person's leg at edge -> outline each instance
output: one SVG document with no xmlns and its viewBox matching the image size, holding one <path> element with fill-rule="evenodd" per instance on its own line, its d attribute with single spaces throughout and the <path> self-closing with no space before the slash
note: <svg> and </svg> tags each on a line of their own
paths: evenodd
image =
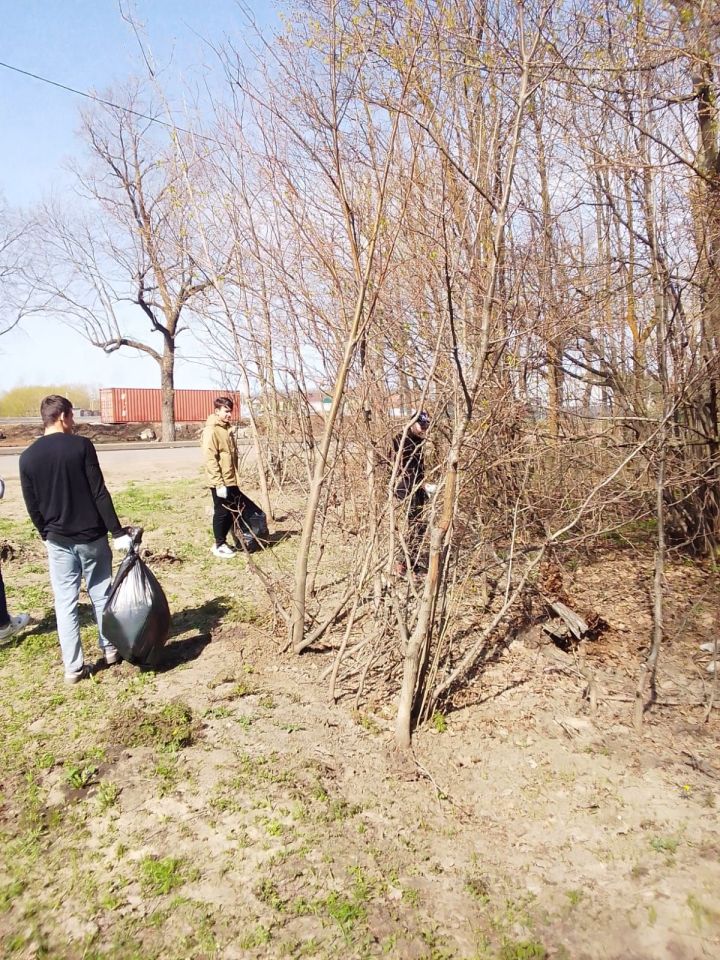
<svg viewBox="0 0 720 960">
<path fill-rule="evenodd" d="M 1 566 L 0 568 L 0 640 L 6 640 L 28 625 L 30 618 L 27 613 L 23 613 L 13 616 L 10 615 L 7 605 L 5 589 Z"/>
<path fill-rule="evenodd" d="M 226 501 L 218 497 L 214 488 L 210 488 L 213 502 L 213 518 L 212 522 L 215 541 L 215 546 L 220 546 L 226 543 L 227 537 L 232 527 L 233 520 L 232 513 L 227 509 Z M 228 489 L 229 494 L 232 488 Z"/>
<path fill-rule="evenodd" d="M 88 593 L 92 602 L 99 635 L 99 644 L 101 651 L 105 654 L 107 648 L 114 654 L 116 649 L 110 645 L 104 637 L 101 630 L 102 616 L 110 587 L 112 578 L 112 554 L 107 538 L 103 537 L 89 544 L 78 544 L 76 549 L 79 557 Z"/>
<path fill-rule="evenodd" d="M 66 675 L 77 673 L 83 668 L 84 660 L 80 636 L 78 610 L 78 602 L 82 571 L 81 562 L 77 554 L 75 545 L 65 546 L 47 540 L 47 546 L 50 577 L 54 598 L 58 636 Z"/>
<path fill-rule="evenodd" d="M 10 622 L 10 618 L 7 607 L 5 590 L 1 566 L 0 568 L 0 629 L 7 627 Z"/>
</svg>

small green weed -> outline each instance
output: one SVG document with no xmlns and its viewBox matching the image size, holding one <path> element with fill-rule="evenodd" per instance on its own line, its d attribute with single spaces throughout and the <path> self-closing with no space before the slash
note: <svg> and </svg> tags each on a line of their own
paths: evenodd
<svg viewBox="0 0 720 960">
<path fill-rule="evenodd" d="M 533 940 L 514 941 L 505 939 L 502 944 L 498 956 L 498 960 L 545 960 L 548 956 L 547 950 L 539 941 Z"/>
<path fill-rule="evenodd" d="M 263 946 L 269 943 L 271 939 L 271 934 L 269 929 L 261 925 L 257 925 L 254 929 L 244 936 L 241 937 L 238 942 L 240 949 L 247 950 Z"/>
<path fill-rule="evenodd" d="M 150 856 L 140 861 L 141 886 L 146 893 L 153 895 L 166 894 L 192 880 L 197 879 L 198 871 L 194 869 L 189 868 L 183 858 L 167 857 L 161 859 Z"/>
<path fill-rule="evenodd" d="M 251 624 L 256 623 L 261 620 L 263 616 L 258 608 L 252 601 L 239 597 L 234 597 L 227 619 L 230 621 Z"/>
<path fill-rule="evenodd" d="M 44 770 L 50 770 L 54 767 L 56 760 L 54 754 L 48 752 L 44 752 L 37 757 L 35 763 L 38 768 Z"/>
<path fill-rule="evenodd" d="M 179 778 L 179 773 L 177 761 L 175 757 L 171 755 L 161 758 L 156 764 L 153 772 L 160 782 L 159 792 L 161 796 L 165 795 L 170 792 L 177 783 Z"/>
<path fill-rule="evenodd" d="M 703 928 L 704 924 L 709 921 L 717 921 L 720 917 L 720 913 L 706 906 L 696 897 L 692 894 L 689 894 L 686 902 L 692 913 L 694 926 L 699 931 Z"/>
<path fill-rule="evenodd" d="M 445 733 L 448 728 L 446 717 L 443 714 L 436 711 L 431 718 L 431 724 L 434 730 L 439 733 Z"/>
<path fill-rule="evenodd" d="M 80 766 L 75 766 L 69 767 L 66 773 L 66 779 L 69 785 L 75 789 L 82 789 L 87 787 L 94 782 L 98 769 L 96 765 L 91 764 Z"/>
<path fill-rule="evenodd" d="M 382 733 L 382 729 L 370 715 L 357 711 L 354 715 L 357 723 L 369 732 L 376 735 Z"/>
<path fill-rule="evenodd" d="M 331 892 L 324 901 L 320 901 L 317 906 L 324 909 L 328 916 L 338 923 L 343 933 L 347 937 L 354 924 L 366 917 L 366 910 L 363 905 L 354 901 L 344 898 L 338 892 Z"/>
<path fill-rule="evenodd" d="M 487 879 L 483 876 L 475 873 L 474 875 L 468 876 L 465 882 L 465 891 L 482 903 L 489 903 L 490 889 Z"/>
<path fill-rule="evenodd" d="M 650 839 L 650 846 L 654 851 L 665 855 L 667 862 L 671 863 L 678 848 L 679 844 L 679 838 L 672 836 L 665 837 L 659 836 L 655 836 Z"/>
<path fill-rule="evenodd" d="M 285 903 L 281 897 L 275 883 L 270 878 L 264 878 L 255 890 L 255 896 L 262 902 L 273 909 L 279 912 L 283 910 Z"/>
<path fill-rule="evenodd" d="M 221 706 L 212 707 L 205 710 L 204 717 L 208 719 L 225 719 L 231 717 L 233 714 L 231 709 L 225 706 L 219 705 Z"/>
<path fill-rule="evenodd" d="M 0 889 L 0 911 L 5 911 L 9 909 L 14 899 L 21 895 L 25 888 L 25 882 L 21 880 L 16 879 Z"/>
<path fill-rule="evenodd" d="M 102 812 L 115 805 L 121 792 L 120 787 L 115 783 L 111 781 L 101 781 L 98 788 L 97 794 L 98 804 Z"/>
<path fill-rule="evenodd" d="M 582 900 L 584 895 L 582 891 L 577 889 L 571 889 L 565 892 L 568 899 L 571 908 L 575 908 L 580 904 Z"/>
</svg>

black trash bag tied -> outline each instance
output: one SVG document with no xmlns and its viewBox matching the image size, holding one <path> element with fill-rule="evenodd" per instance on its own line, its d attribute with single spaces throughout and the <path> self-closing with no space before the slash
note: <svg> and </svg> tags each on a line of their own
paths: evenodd
<svg viewBox="0 0 720 960">
<path fill-rule="evenodd" d="M 166 596 L 160 583 L 140 556 L 139 549 L 144 530 L 139 527 L 130 527 L 127 531 L 133 542 L 117 571 L 109 592 L 102 619 L 102 632 L 107 641 L 117 649 L 123 659 L 137 665 L 154 663 L 160 651 L 168 639 L 170 626 L 170 611 Z"/>
</svg>

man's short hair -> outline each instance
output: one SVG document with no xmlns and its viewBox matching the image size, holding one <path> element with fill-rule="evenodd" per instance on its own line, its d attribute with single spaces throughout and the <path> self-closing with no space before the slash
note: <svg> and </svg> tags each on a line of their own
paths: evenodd
<svg viewBox="0 0 720 960">
<path fill-rule="evenodd" d="M 223 408 L 233 410 L 234 406 L 233 400 L 229 397 L 225 396 L 220 396 L 222 397 L 217 397 L 214 401 L 214 409 L 217 410 Z"/>
<path fill-rule="evenodd" d="M 59 395 L 50 395 L 41 400 L 40 413 L 43 424 L 46 427 L 54 425 L 62 415 L 68 416 L 73 412 L 73 407 L 70 400 Z"/>
</svg>

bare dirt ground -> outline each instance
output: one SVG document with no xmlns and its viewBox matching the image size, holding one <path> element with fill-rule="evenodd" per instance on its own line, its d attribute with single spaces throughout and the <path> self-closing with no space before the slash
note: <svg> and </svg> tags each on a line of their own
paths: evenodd
<svg viewBox="0 0 720 960">
<path fill-rule="evenodd" d="M 160 433 L 160 424 L 154 423 L 106 424 L 78 421 L 76 425 L 76 432 L 91 439 L 97 444 L 137 441 L 145 430 L 151 429 L 158 437 Z M 32 422 L 18 423 L 0 422 L 0 448 L 26 445 L 42 434 L 42 426 L 39 419 Z M 202 428 L 202 424 L 181 424 L 176 427 L 177 440 L 187 440 L 198 439 Z"/>
<path fill-rule="evenodd" d="M 720 768 L 717 709 L 703 722 L 712 681 L 698 647 L 717 632 L 718 586 L 711 569 L 677 559 L 668 570 L 668 626 L 659 679 L 659 703 L 638 735 L 630 725 L 634 684 L 650 626 L 651 553 L 643 545 L 618 544 L 565 570 L 565 586 L 574 599 L 603 616 L 609 628 L 580 661 L 577 652 L 562 652 L 534 626 L 492 655 L 456 708 L 415 734 L 413 763 L 393 751 L 393 703 L 378 697 L 355 711 L 350 700 L 331 705 L 319 678 L 332 653 L 280 654 L 283 641 L 243 557 L 224 562 L 209 556 L 207 498 L 195 479 L 197 469 L 186 450 L 187 462 L 114 463 L 100 456 L 114 495 L 129 476 L 139 480 L 115 496 L 122 519 L 143 523 L 174 613 L 174 634 L 158 673 L 141 672 L 124 664 L 72 689 L 63 686 L 41 547 L 30 535 L 12 484 L 0 533 L 16 550 L 4 571 L 13 607 L 31 610 L 36 624 L 23 638 L 0 648 L 0 714 L 4 728 L 0 926 L 4 956 L 70 958 L 381 957 L 480 960 L 695 960 L 720 957 Z M 271 570 L 290 572 L 296 545 L 292 535 L 259 560 Z M 594 675 L 599 707 L 591 712 L 579 666 Z M 289 497 L 283 528 L 296 530 L 302 504 Z M 93 656 L 94 628 L 84 617 L 87 656 Z"/>
</svg>

